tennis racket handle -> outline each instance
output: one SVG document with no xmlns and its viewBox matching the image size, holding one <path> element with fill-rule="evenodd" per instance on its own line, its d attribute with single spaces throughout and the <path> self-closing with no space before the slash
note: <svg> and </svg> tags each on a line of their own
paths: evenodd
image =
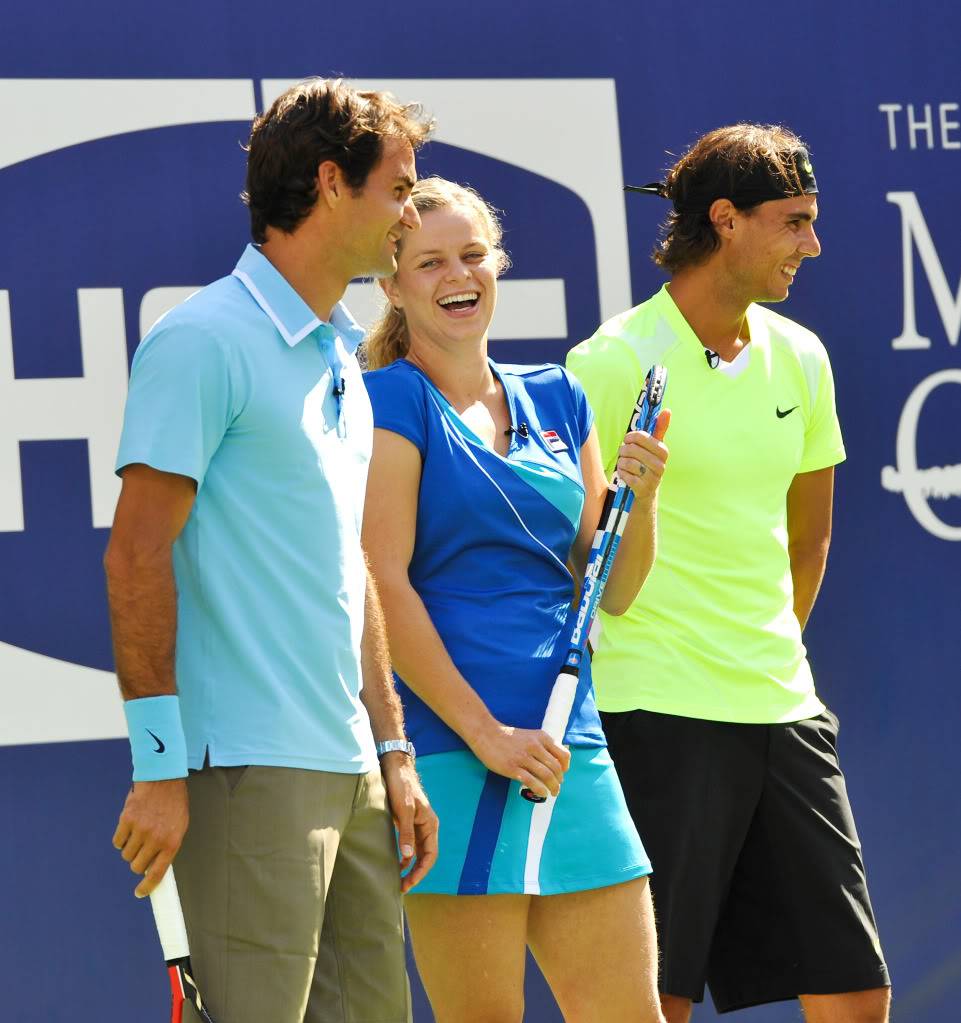
<svg viewBox="0 0 961 1023">
<path fill-rule="evenodd" d="M 546 711 L 543 719 L 542 728 L 556 744 L 561 745 L 566 732 L 576 693 L 578 681 L 578 674 L 566 668 L 558 676 L 554 684 Z"/>
<path fill-rule="evenodd" d="M 574 669 L 565 666 L 555 681 L 544 717 L 542 727 L 556 744 L 561 745 L 566 731 L 576 693 L 579 673 Z M 521 788 L 521 796 L 532 803 L 542 803 L 546 801 L 546 797 L 535 794 L 530 788 Z"/>
<path fill-rule="evenodd" d="M 189 946 L 183 914 L 173 869 L 171 865 L 160 882 L 150 895 L 152 909 L 165 960 L 170 961 L 189 957 Z"/>
</svg>

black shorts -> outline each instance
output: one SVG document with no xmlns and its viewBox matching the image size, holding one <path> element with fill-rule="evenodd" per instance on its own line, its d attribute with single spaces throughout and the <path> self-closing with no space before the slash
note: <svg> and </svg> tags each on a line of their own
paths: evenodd
<svg viewBox="0 0 961 1023">
<path fill-rule="evenodd" d="M 707 981 L 718 1013 L 793 998 L 801 994 L 830 994 L 871 989 L 890 984 L 867 889 L 860 847 L 836 751 L 837 719 L 830 711 L 810 720 L 774 725 L 713 722 L 638 710 L 601 716 L 631 813 L 654 866 L 652 884 L 661 956 L 660 991 L 701 1002 Z"/>
</svg>

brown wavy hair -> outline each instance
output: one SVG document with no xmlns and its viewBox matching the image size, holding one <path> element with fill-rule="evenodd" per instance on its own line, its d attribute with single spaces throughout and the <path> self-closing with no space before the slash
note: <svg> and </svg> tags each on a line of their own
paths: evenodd
<svg viewBox="0 0 961 1023">
<path fill-rule="evenodd" d="M 502 245 L 503 229 L 496 209 L 488 203 L 472 188 L 435 176 L 417 180 L 411 195 L 413 203 L 420 214 L 447 208 L 461 208 L 474 215 L 484 226 L 490 245 L 497 259 L 497 276 L 510 266 L 510 259 Z M 364 345 L 364 354 L 368 369 L 379 369 L 404 357 L 409 350 L 410 340 L 405 314 L 388 302 L 386 308 L 379 321 L 371 328 Z"/>
<path fill-rule="evenodd" d="M 667 172 L 665 193 L 675 204 L 661 230 L 661 238 L 652 255 L 654 263 L 671 273 L 705 261 L 720 245 L 709 216 L 710 205 L 718 198 L 729 198 L 737 209 L 747 212 L 759 205 L 759 201 L 736 199 L 737 182 L 763 165 L 772 178 L 783 181 L 786 193 L 802 189 L 794 157 L 806 147 L 797 135 L 782 126 L 741 123 L 713 130 L 700 138 Z"/>
<path fill-rule="evenodd" d="M 250 211 L 252 240 L 263 244 L 268 226 L 290 233 L 307 217 L 317 200 L 316 180 L 318 165 L 332 159 L 342 170 L 350 188 L 358 192 L 381 157 L 384 138 L 402 138 L 416 150 L 425 142 L 434 126 L 417 104 L 402 105 L 387 92 L 357 92 L 343 79 L 312 78 L 296 84 L 280 95 L 266 112 L 255 118 L 246 150 L 248 154 L 246 186 L 240 196 Z"/>
</svg>

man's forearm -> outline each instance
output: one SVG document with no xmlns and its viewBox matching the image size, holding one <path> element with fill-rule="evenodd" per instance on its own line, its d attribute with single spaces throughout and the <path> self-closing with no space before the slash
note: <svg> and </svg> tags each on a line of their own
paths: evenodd
<svg viewBox="0 0 961 1023">
<path fill-rule="evenodd" d="M 361 697 L 370 718 L 375 741 L 403 738 L 405 734 L 402 706 L 393 681 L 384 616 L 374 581 L 368 569 L 365 605 L 365 619 L 361 647 L 361 662 L 363 682 Z"/>
<path fill-rule="evenodd" d="M 177 610 L 176 590 L 170 554 L 135 559 L 115 550 L 108 549 L 105 564 L 110 614 L 116 669 L 124 700 L 175 694 L 175 649 Z"/>
<path fill-rule="evenodd" d="M 788 491 L 786 505 L 789 560 L 794 592 L 794 611 L 802 629 L 806 624 L 815 602 L 825 569 L 831 538 L 834 468 L 830 466 L 822 469 L 796 475 Z"/>
<path fill-rule="evenodd" d="M 789 551 L 794 593 L 794 611 L 802 629 L 805 627 L 816 600 L 826 567 L 828 549 L 826 545 L 813 550 L 790 548 Z"/>
<path fill-rule="evenodd" d="M 140 462 L 125 467 L 121 494 L 104 559 L 115 659 L 131 743 L 134 783 L 127 798 L 112 841 L 136 873 L 147 873 L 136 889 L 138 896 L 148 895 L 159 882 L 179 848 L 189 820 L 187 786 L 188 762 L 186 744 L 176 692 L 175 657 L 177 602 L 172 555 L 173 545 L 189 516 L 195 497 L 195 481 L 186 477 L 160 472 Z"/>
</svg>

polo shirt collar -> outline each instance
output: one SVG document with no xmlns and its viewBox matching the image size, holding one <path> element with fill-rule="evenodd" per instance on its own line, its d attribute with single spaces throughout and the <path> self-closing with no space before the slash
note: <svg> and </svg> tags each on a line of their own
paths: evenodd
<svg viewBox="0 0 961 1023">
<path fill-rule="evenodd" d="M 347 353 L 353 354 L 364 337 L 364 331 L 355 321 L 342 303 L 335 305 L 329 323 L 316 316 L 286 279 L 262 253 L 257 245 L 248 244 L 232 274 L 242 282 L 257 304 L 271 320 L 287 344 L 292 348 L 319 327 L 326 327 L 321 333 L 331 339 L 335 336 L 339 337 Z"/>
<path fill-rule="evenodd" d="M 657 308 L 662 317 L 661 322 L 668 322 L 677 338 L 692 346 L 696 345 L 703 349 L 704 347 L 673 299 L 666 283 L 654 296 Z M 746 311 L 750 334 L 749 346 L 755 349 L 765 347 L 769 334 L 766 323 L 760 308 L 756 303 L 751 303 Z"/>
<path fill-rule="evenodd" d="M 693 330 L 674 301 L 665 282 L 655 296 L 655 301 L 660 317 L 660 322 L 670 328 L 676 338 L 688 344 L 695 344 L 699 347 L 703 347 Z"/>
</svg>

